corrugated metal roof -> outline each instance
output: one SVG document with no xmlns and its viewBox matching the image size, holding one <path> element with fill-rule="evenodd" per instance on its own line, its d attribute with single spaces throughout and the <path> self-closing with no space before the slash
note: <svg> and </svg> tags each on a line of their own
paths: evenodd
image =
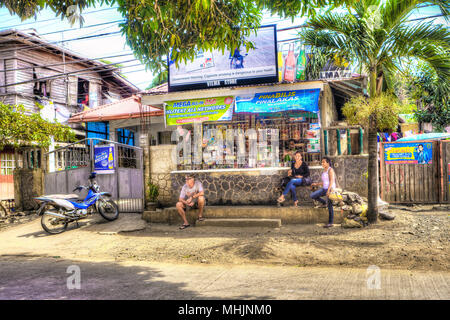
<svg viewBox="0 0 450 320">
<path fill-rule="evenodd" d="M 128 119 L 141 117 L 142 109 L 139 97 L 133 95 L 132 97 L 120 100 L 116 102 L 104 105 L 73 115 L 69 120 L 70 123 L 83 122 L 91 122 L 104 121 Z M 163 115 L 163 110 L 150 106 L 145 109 L 146 116 L 158 116 Z"/>
</svg>

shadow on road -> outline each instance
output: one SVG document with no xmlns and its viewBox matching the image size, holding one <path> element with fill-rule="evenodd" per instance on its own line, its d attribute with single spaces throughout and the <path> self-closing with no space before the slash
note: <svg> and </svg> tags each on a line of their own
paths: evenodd
<svg viewBox="0 0 450 320">
<path fill-rule="evenodd" d="M 76 299 L 85 300 L 108 299 L 156 299 L 171 300 L 178 299 L 182 300 L 199 299 L 222 299 L 221 297 L 202 293 L 201 287 L 196 291 L 188 289 L 190 276 L 201 277 L 202 271 L 197 275 L 180 274 L 177 278 L 182 279 L 186 278 L 186 281 L 174 281 L 173 274 L 176 269 L 171 271 L 172 275 L 169 279 L 158 270 L 147 265 L 138 266 L 112 262 L 87 262 L 24 254 L 0 255 L 0 300 L 9 299 Z M 70 277 L 74 276 L 73 272 L 67 272 L 69 266 L 78 266 L 80 271 L 80 289 L 68 289 L 66 282 L 75 283 Z M 232 299 L 274 299 L 270 296 L 263 294 L 255 296 L 243 295 L 235 295 Z M 218 275 L 207 275 L 212 282 Z"/>
</svg>

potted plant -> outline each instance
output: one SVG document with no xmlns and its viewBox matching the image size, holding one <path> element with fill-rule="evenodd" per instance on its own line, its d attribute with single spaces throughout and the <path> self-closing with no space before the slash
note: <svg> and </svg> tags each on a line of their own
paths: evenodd
<svg viewBox="0 0 450 320">
<path fill-rule="evenodd" d="M 147 204 L 147 210 L 151 211 L 155 211 L 157 207 L 157 199 L 159 195 L 159 186 L 154 184 L 151 181 L 149 184 L 149 201 Z"/>
</svg>

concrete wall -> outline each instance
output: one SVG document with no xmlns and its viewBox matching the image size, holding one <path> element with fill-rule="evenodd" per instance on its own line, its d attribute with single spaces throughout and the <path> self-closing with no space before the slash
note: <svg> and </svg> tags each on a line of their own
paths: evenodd
<svg viewBox="0 0 450 320">
<path fill-rule="evenodd" d="M 156 146 L 149 146 L 150 154 L 150 178 L 153 183 L 159 186 L 159 192 L 160 194 L 158 200 L 162 205 L 170 205 L 172 202 L 172 190 L 170 172 L 176 170 L 176 164 L 172 156 L 172 152 L 176 149 L 176 145 L 160 145 Z"/>
<path fill-rule="evenodd" d="M 44 186 L 44 177 L 42 169 L 16 169 L 14 172 L 14 191 L 15 205 L 17 209 L 22 210 L 30 210 L 37 209 L 37 203 L 32 199 L 43 194 Z"/>
<path fill-rule="evenodd" d="M 333 122 L 337 120 L 338 118 L 333 95 L 330 86 L 325 83 L 323 89 L 320 94 L 319 106 L 321 121 L 321 126 L 324 127 L 330 126 Z"/>
</svg>

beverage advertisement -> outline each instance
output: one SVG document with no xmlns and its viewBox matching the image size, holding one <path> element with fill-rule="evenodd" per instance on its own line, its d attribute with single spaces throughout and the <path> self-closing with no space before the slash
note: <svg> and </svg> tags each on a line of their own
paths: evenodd
<svg viewBox="0 0 450 320">
<path fill-rule="evenodd" d="M 199 51 L 193 61 L 181 62 L 177 66 L 173 60 L 168 61 L 169 77 L 168 81 L 169 85 L 169 91 L 177 91 L 237 85 L 278 82 L 276 34 L 276 29 L 275 25 L 260 27 L 256 33 L 252 33 L 246 40 L 251 41 L 255 48 L 247 50 L 244 46 L 237 48 L 233 51 L 212 50 L 207 52 Z"/>
<path fill-rule="evenodd" d="M 432 164 L 432 143 L 428 142 L 415 142 L 413 143 L 388 143 L 384 144 L 385 152 L 385 164 L 405 164 L 409 163 L 424 164 Z"/>
<path fill-rule="evenodd" d="M 164 110 L 166 126 L 177 125 L 208 121 L 228 121 L 232 119 L 233 107 L 232 108 L 234 98 L 230 96 L 226 97 L 220 97 L 201 99 L 171 101 L 165 102 Z"/>
<path fill-rule="evenodd" d="M 308 60 L 309 55 L 305 47 L 298 41 L 280 44 L 278 47 L 278 59 L 279 81 L 293 82 L 296 81 L 302 81 L 306 80 L 306 67 Z"/>
<path fill-rule="evenodd" d="M 107 174 L 114 173 L 115 165 L 114 145 L 94 145 L 94 171 L 99 174 Z"/>
</svg>

